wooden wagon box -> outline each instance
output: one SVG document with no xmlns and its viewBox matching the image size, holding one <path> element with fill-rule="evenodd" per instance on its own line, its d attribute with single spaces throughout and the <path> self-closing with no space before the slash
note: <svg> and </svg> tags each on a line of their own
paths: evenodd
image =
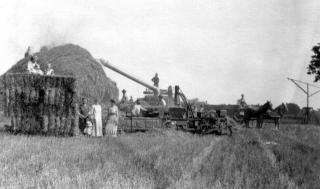
<svg viewBox="0 0 320 189">
<path fill-rule="evenodd" d="M 126 132 L 140 131 L 144 131 L 151 130 L 157 128 L 162 128 L 162 120 L 159 118 L 140 117 L 121 117 L 119 120 L 119 129 Z"/>
</svg>

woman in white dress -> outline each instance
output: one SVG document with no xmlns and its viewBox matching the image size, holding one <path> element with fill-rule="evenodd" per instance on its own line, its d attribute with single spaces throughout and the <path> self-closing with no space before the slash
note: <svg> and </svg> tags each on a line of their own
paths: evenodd
<svg viewBox="0 0 320 189">
<path fill-rule="evenodd" d="M 114 100 L 110 100 L 111 104 L 111 106 L 108 110 L 108 116 L 106 128 L 106 135 L 109 135 L 115 137 L 117 136 L 118 122 L 119 115 L 118 108 L 116 105 Z"/>
<path fill-rule="evenodd" d="M 98 101 L 96 98 L 95 103 L 92 107 L 92 112 L 94 117 L 95 123 L 95 132 L 97 132 L 92 135 L 96 136 L 103 136 L 102 131 L 102 116 L 101 118 L 102 113 L 101 109 L 101 105 L 99 105 Z"/>
</svg>

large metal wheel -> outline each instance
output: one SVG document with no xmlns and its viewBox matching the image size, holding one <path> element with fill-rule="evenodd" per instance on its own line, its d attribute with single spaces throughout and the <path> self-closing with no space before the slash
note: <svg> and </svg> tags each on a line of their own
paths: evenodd
<svg viewBox="0 0 320 189">
<path fill-rule="evenodd" d="M 208 125 L 204 124 L 200 126 L 200 134 L 204 135 L 207 134 L 207 133 L 209 129 Z"/>
</svg>

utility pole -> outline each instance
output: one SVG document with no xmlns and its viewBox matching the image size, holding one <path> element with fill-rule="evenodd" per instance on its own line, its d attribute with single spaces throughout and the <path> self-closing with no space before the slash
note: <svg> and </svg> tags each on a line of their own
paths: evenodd
<svg viewBox="0 0 320 189">
<path fill-rule="evenodd" d="M 304 121 L 308 124 L 309 124 L 310 118 L 310 113 L 309 98 L 320 92 L 320 87 L 318 86 L 307 82 L 301 81 L 294 79 L 290 78 L 286 78 L 291 81 L 300 89 L 306 94 L 307 98 L 307 108 L 305 117 L 306 121 Z M 309 89 L 311 87 L 316 88 L 318 89 L 314 92 L 310 94 Z M 304 89 L 302 85 L 306 86 L 306 89 Z"/>
</svg>

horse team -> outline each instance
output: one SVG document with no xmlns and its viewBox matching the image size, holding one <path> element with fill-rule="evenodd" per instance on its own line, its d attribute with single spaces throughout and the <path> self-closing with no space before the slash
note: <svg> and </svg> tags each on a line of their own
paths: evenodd
<svg viewBox="0 0 320 189">
<path fill-rule="evenodd" d="M 244 109 L 243 123 L 244 122 L 245 123 L 245 127 L 249 128 L 250 121 L 256 120 L 257 124 L 256 127 L 258 128 L 262 128 L 262 127 L 264 120 L 271 120 L 274 122 L 276 129 L 279 129 L 279 126 L 280 120 L 283 116 L 288 110 L 286 105 L 283 103 L 277 107 L 272 111 L 272 103 L 269 101 L 267 101 L 267 102 L 258 108 L 254 108 L 248 107 Z"/>
</svg>

